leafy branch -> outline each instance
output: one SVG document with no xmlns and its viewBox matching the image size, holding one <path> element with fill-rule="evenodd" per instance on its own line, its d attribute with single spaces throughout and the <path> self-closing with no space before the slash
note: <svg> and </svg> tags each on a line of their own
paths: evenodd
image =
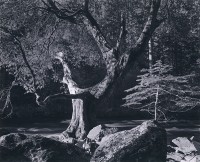
<svg viewBox="0 0 200 162">
<path fill-rule="evenodd" d="M 169 65 L 162 64 L 162 63 L 159 59 L 152 67 L 152 69 L 141 69 L 142 74 L 138 76 L 138 84 L 125 92 L 130 93 L 123 99 L 127 102 L 122 106 L 141 110 L 144 111 L 148 111 L 151 115 L 153 111 L 155 120 L 160 116 L 166 117 L 166 112 L 185 112 L 190 110 L 194 108 L 200 104 L 200 90 L 198 86 L 194 86 L 191 81 L 195 76 L 194 74 L 179 76 L 175 76 L 171 75 L 172 69 Z"/>
</svg>

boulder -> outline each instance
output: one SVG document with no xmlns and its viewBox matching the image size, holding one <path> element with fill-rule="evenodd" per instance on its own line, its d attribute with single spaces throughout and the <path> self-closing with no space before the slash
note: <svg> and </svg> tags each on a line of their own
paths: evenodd
<svg viewBox="0 0 200 162">
<path fill-rule="evenodd" d="M 177 138 L 172 140 L 172 144 L 173 142 L 177 147 L 177 151 L 179 151 L 185 154 L 189 154 L 193 152 L 197 152 L 197 150 L 192 142 L 186 137 L 179 137 Z"/>
<path fill-rule="evenodd" d="M 84 150 L 85 150 L 85 152 L 91 155 L 93 154 L 96 149 L 99 145 L 94 141 L 92 141 L 88 138 L 87 138 L 83 140 L 77 140 L 76 144 L 75 145 Z"/>
<path fill-rule="evenodd" d="M 200 160 L 200 156 L 198 155 L 187 155 L 188 156 L 185 156 L 183 160 L 180 161 L 182 162 L 199 162 Z"/>
<path fill-rule="evenodd" d="M 97 126 L 90 130 L 90 131 L 87 136 L 87 138 L 91 139 L 89 140 L 94 140 L 98 138 L 100 135 L 100 133 L 102 129 L 104 126 L 105 125 L 99 125 Z"/>
<path fill-rule="evenodd" d="M 167 155 L 167 161 L 171 162 L 175 162 L 179 161 L 184 162 L 196 162 L 200 161 L 200 143 L 197 137 L 194 136 L 189 139 L 188 137 L 178 137 L 172 140 L 171 146 L 168 146 Z"/>
<path fill-rule="evenodd" d="M 66 143 L 55 140 L 38 135 L 28 135 L 16 133 L 12 133 L 12 134 L 5 135 L 1 137 L 0 138 L 0 161 L 13 162 L 18 162 L 16 161 L 25 162 L 61 162 L 65 161 L 66 162 L 88 162 L 91 157 L 88 155 L 84 153 L 85 152 L 73 144 Z"/>
<path fill-rule="evenodd" d="M 200 156 L 198 155 L 186 155 L 179 153 L 175 152 L 173 153 L 169 153 L 167 156 L 167 162 L 199 162 L 200 160 Z"/>
<path fill-rule="evenodd" d="M 194 146 L 197 151 L 197 154 L 200 155 L 200 142 L 194 141 L 193 142 Z"/>
<path fill-rule="evenodd" d="M 170 146 L 172 145 L 167 145 L 167 152 L 170 153 L 175 152 L 176 151 L 176 147 Z"/>
<path fill-rule="evenodd" d="M 190 142 L 191 140 L 192 142 L 193 143 L 195 148 L 196 148 L 198 156 L 199 154 L 200 156 L 200 140 L 199 136 L 194 136 L 190 138 Z"/>
<path fill-rule="evenodd" d="M 154 121 L 146 121 L 140 125 L 130 130 L 121 131 L 108 136 L 108 138 L 102 142 L 101 143 L 94 153 L 91 159 L 91 162 L 101 162 L 99 161 L 106 162 L 127 162 L 146 161 L 153 160 L 151 161 L 161 162 L 165 162 L 166 160 L 167 147 L 166 132 L 162 127 L 160 127 L 158 123 Z"/>
<path fill-rule="evenodd" d="M 114 127 L 116 128 L 106 127 L 105 125 L 101 124 L 102 125 L 99 125 L 95 127 L 91 130 L 90 131 L 87 136 L 87 138 L 88 138 L 93 141 L 93 140 L 97 142 L 98 144 L 102 139 L 102 138 L 111 134 L 113 134 L 120 131 L 124 130 L 124 128 L 118 128 Z"/>
<path fill-rule="evenodd" d="M 167 156 L 167 161 L 172 162 L 170 161 L 175 162 L 181 162 L 179 161 L 183 160 L 184 156 L 185 155 L 177 152 L 170 152 L 172 153 L 168 153 Z"/>
</svg>

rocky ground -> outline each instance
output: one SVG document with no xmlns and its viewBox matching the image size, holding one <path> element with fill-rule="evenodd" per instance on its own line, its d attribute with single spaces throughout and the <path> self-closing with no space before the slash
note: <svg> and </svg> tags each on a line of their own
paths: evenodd
<svg viewBox="0 0 200 162">
<path fill-rule="evenodd" d="M 171 144 L 167 146 L 168 150 L 167 157 L 167 162 L 200 162 L 200 138 L 198 137 L 194 137 L 194 136 L 190 138 L 184 137 L 179 137 L 175 139 L 172 140 Z"/>
<path fill-rule="evenodd" d="M 147 121 L 134 128 L 129 130 L 124 130 L 125 128 L 111 128 L 104 125 L 98 125 L 90 131 L 86 139 L 82 141 L 71 138 L 65 138 L 61 135 L 57 136 L 52 136 L 49 138 L 38 135 L 32 135 L 17 133 L 11 133 L 4 129 L 0 129 L 0 161 L 7 162 L 62 162 L 100 162 L 150 162 L 198 162 L 200 158 L 200 139 L 196 137 L 187 138 L 185 137 L 179 137 L 175 139 L 167 146 L 166 131 L 157 122 L 151 121 Z"/>
<path fill-rule="evenodd" d="M 0 137 L 0 161 L 11 162 L 18 162 L 16 161 L 25 162 L 31 161 L 34 162 L 78 162 L 82 162 L 86 161 L 97 162 L 102 161 L 117 162 L 142 161 L 146 162 L 151 160 L 157 162 L 166 161 L 166 151 L 167 147 L 166 140 L 166 131 L 162 128 L 155 122 L 151 121 L 147 121 L 132 129 L 122 131 L 117 128 L 106 128 L 103 124 L 96 127 L 89 133 L 87 138 L 83 141 L 78 141 L 74 139 L 65 139 L 61 136 L 48 138 L 42 136 L 36 135 L 30 135 L 15 133 L 4 135 Z"/>
</svg>

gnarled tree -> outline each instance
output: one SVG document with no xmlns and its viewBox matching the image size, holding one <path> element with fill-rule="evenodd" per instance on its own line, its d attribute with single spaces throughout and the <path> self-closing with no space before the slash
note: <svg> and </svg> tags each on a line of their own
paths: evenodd
<svg viewBox="0 0 200 162">
<path fill-rule="evenodd" d="M 31 9 L 26 9 L 27 15 L 29 17 L 28 22 L 24 24 L 26 29 L 24 34 L 23 32 L 21 36 L 15 34 L 14 29 L 18 27 L 18 25 L 9 28 L 7 24 L 8 21 L 0 26 L 0 31 L 4 33 L 5 37 L 17 50 L 17 54 L 20 54 L 20 58 L 23 59 L 23 65 L 19 58 L 17 64 L 22 66 L 17 68 L 23 69 L 29 75 L 30 88 L 31 92 L 36 94 L 36 101 L 40 106 L 44 106 L 53 99 L 63 97 L 72 99 L 73 112 L 70 124 L 66 131 L 62 134 L 67 137 L 70 136 L 81 139 L 85 138 L 90 129 L 96 124 L 95 117 L 95 109 L 98 104 L 106 101 L 106 99 L 110 98 L 126 76 L 127 73 L 134 67 L 134 63 L 137 59 L 137 58 L 143 54 L 153 33 L 157 27 L 161 24 L 163 20 L 158 20 L 157 17 L 158 11 L 160 7 L 161 0 L 150 0 L 150 11 L 144 27 L 135 44 L 130 48 L 123 50 L 127 34 L 126 25 L 126 19 L 123 13 L 121 16 L 119 35 L 115 45 L 110 42 L 111 38 L 106 37 L 100 26 L 90 10 L 89 5 L 89 0 L 85 0 L 84 3 L 80 9 L 68 9 L 68 6 L 64 7 L 56 1 L 52 0 L 43 0 L 38 2 L 36 6 Z M 57 20 L 52 30 L 48 27 L 52 25 L 54 21 L 49 19 L 47 13 L 50 13 L 50 18 L 53 14 L 59 20 L 74 24 L 80 25 L 80 27 L 85 27 L 92 36 L 98 47 L 106 66 L 106 75 L 100 82 L 87 88 L 83 88 L 74 80 L 71 69 L 64 50 L 57 50 L 55 58 L 59 60 L 63 67 L 63 72 L 64 74 L 62 82 L 68 86 L 69 94 L 62 93 L 48 96 L 44 99 L 41 99 L 38 90 L 40 79 L 35 73 L 43 68 L 37 67 L 37 63 L 30 63 L 32 60 L 43 59 L 50 64 L 49 52 L 49 46 L 53 43 L 47 40 L 59 39 L 55 32 L 58 27 L 57 23 L 61 22 Z M 36 21 L 40 29 L 45 29 L 43 35 L 38 34 L 40 30 L 34 30 L 30 24 L 33 22 L 32 20 Z M 39 21 L 37 14 L 40 17 L 45 15 L 44 20 Z M 18 24 L 25 23 L 23 18 Z M 37 57 L 36 59 L 29 59 L 26 57 Z M 11 24 L 17 19 L 13 18 L 10 23 Z M 30 42 L 25 39 L 29 39 L 29 37 L 33 37 Z M 31 18 L 30 15 L 36 15 L 36 18 Z M 49 22 L 46 26 L 42 24 L 45 22 Z M 42 11 L 40 12 L 36 12 L 36 8 Z M 20 21 L 21 14 L 17 17 Z M 44 66 L 43 62 L 40 67 Z M 29 0 L 25 1 L 29 4 Z M 48 50 L 44 50 L 44 46 Z"/>
<path fill-rule="evenodd" d="M 64 72 L 63 83 L 68 85 L 69 92 L 75 96 L 81 96 L 76 99 L 72 99 L 73 111 L 72 118 L 69 126 L 65 132 L 62 133 L 66 136 L 70 135 L 77 138 L 85 138 L 89 130 L 94 126 L 95 122 L 95 107 L 98 103 L 102 102 L 113 93 L 113 89 L 117 88 L 120 82 L 125 76 L 126 73 L 132 68 L 134 63 L 139 56 L 143 53 L 148 42 L 156 28 L 161 24 L 163 20 L 158 20 L 157 15 L 160 5 L 160 0 L 152 0 L 149 15 L 146 23 L 141 34 L 136 42 L 131 49 L 127 49 L 123 54 L 119 53 L 120 46 L 123 42 L 126 35 L 125 22 L 125 18 L 122 16 L 120 33 L 116 45 L 114 46 L 109 43 L 101 30 L 99 25 L 95 19 L 92 15 L 89 10 L 89 0 L 85 0 L 84 7 L 74 12 L 66 9 L 60 8 L 55 1 L 51 0 L 43 1 L 46 11 L 53 13 L 60 19 L 68 21 L 72 23 L 76 23 L 80 20 L 91 34 L 96 42 L 101 52 L 106 65 L 107 72 L 106 75 L 102 81 L 95 85 L 84 89 L 80 88 L 78 84 L 72 79 L 72 75 L 69 67 L 65 58 L 64 54 L 61 50 L 56 56 L 60 61 L 62 63 Z"/>
</svg>

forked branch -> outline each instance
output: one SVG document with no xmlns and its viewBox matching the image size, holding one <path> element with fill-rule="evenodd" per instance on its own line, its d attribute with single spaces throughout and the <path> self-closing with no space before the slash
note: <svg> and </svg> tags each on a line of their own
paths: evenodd
<svg viewBox="0 0 200 162">
<path fill-rule="evenodd" d="M 136 42 L 136 43 L 133 48 L 132 48 L 127 52 L 124 53 L 121 57 L 118 65 L 121 72 L 127 71 L 127 70 L 131 68 L 135 60 L 144 52 L 147 45 L 152 35 L 155 30 L 165 19 L 158 20 L 157 17 L 158 11 L 160 7 L 161 0 L 152 0 L 150 11 L 147 21 L 144 27 L 142 32 Z M 123 69 L 127 68 L 126 69 L 126 70 Z"/>
<path fill-rule="evenodd" d="M 115 56 L 115 52 L 119 50 L 120 45 L 126 33 L 125 26 L 125 18 L 122 19 L 121 27 L 119 37 L 115 47 L 111 47 L 110 43 L 106 39 L 106 38 L 101 30 L 99 25 L 92 15 L 89 11 L 89 0 L 85 0 L 85 4 L 83 8 L 72 13 L 69 11 L 58 8 L 56 4 L 53 0 L 47 0 L 47 3 L 44 3 L 49 11 L 55 14 L 59 18 L 73 22 L 70 20 L 76 20 L 77 16 L 80 16 L 87 29 L 92 35 L 102 53 L 107 69 L 107 73 L 104 79 L 99 83 L 92 87 L 86 89 L 82 89 L 78 88 L 77 84 L 72 80 L 70 70 L 66 63 L 61 60 L 64 70 L 65 75 L 63 80 L 68 86 L 70 90 L 71 86 L 74 91 L 69 92 L 73 94 L 85 92 L 88 91 L 97 98 L 98 98 L 104 94 L 108 88 L 114 85 L 115 80 L 132 67 L 133 63 L 136 59 L 138 57 L 143 53 L 148 42 L 156 28 L 164 21 L 162 20 L 157 20 L 157 15 L 160 5 L 161 0 L 152 0 L 150 12 L 146 23 L 142 32 L 133 48 L 129 49 L 129 51 L 124 53 L 119 59 Z"/>
</svg>

